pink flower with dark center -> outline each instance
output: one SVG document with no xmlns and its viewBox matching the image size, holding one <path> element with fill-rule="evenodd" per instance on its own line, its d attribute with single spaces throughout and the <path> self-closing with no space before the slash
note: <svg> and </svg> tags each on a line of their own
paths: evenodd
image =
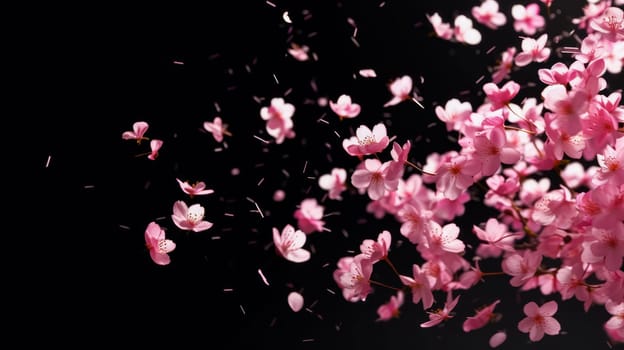
<svg viewBox="0 0 624 350">
<path fill-rule="evenodd" d="M 194 204 L 189 207 L 187 205 L 184 201 L 176 201 L 174 204 L 172 218 L 177 227 L 183 230 L 187 230 L 196 232 L 200 232 L 208 229 L 212 227 L 213 223 L 204 220 L 205 209 L 199 204 Z"/>
<path fill-rule="evenodd" d="M 277 228 L 272 228 L 273 236 L 273 241 L 275 245 L 276 251 L 279 255 L 292 262 L 298 263 L 307 262 L 310 258 L 310 252 L 302 248 L 306 241 L 306 234 L 299 230 L 295 230 L 293 226 L 287 224 L 282 231 L 281 234 Z"/>
<path fill-rule="evenodd" d="M 366 189 L 368 196 L 373 200 L 377 200 L 383 197 L 387 191 L 396 191 L 398 186 L 398 178 L 391 178 L 390 168 L 391 162 L 386 162 L 382 164 L 378 159 L 366 159 L 364 162 L 364 169 L 357 169 L 352 175 L 351 182 L 355 188 L 362 189 Z"/>
<path fill-rule="evenodd" d="M 590 21 L 590 27 L 595 30 L 605 35 L 609 40 L 614 41 L 624 39 L 624 11 L 617 7 L 608 7 L 601 16 Z"/>
<path fill-rule="evenodd" d="M 558 308 L 556 301 L 549 301 L 540 307 L 534 302 L 530 302 L 525 305 L 523 310 L 526 315 L 524 319 L 519 322 L 518 328 L 521 332 L 528 333 L 530 340 L 535 342 L 541 340 L 545 334 L 551 335 L 555 335 L 559 334 L 561 327 L 558 321 L 553 316 L 556 312 Z"/>
<path fill-rule="evenodd" d="M 522 42 L 522 52 L 515 57 L 515 61 L 516 65 L 520 67 L 525 66 L 532 62 L 544 62 L 549 58 L 551 50 L 550 48 L 545 47 L 548 38 L 548 34 L 542 34 L 537 40 L 530 38 L 524 38 Z"/>
<path fill-rule="evenodd" d="M 356 136 L 353 136 L 348 139 L 343 140 L 342 145 L 347 153 L 353 156 L 361 156 L 368 155 L 380 152 L 388 146 L 389 142 L 385 125 L 382 123 L 377 123 L 371 131 L 367 126 L 362 125 L 356 129 Z"/>
<path fill-rule="evenodd" d="M 473 316 L 467 317 L 463 324 L 462 328 L 465 332 L 469 332 L 473 330 L 480 329 L 486 325 L 493 319 L 494 315 L 493 311 L 496 306 L 501 300 L 496 300 L 496 301 L 480 310 Z"/>
<path fill-rule="evenodd" d="M 441 323 L 454 317 L 451 313 L 457 304 L 460 297 L 459 295 L 455 299 L 451 299 L 452 297 L 450 291 L 447 295 L 447 300 L 442 310 L 440 310 L 433 312 L 428 312 L 429 318 L 430 320 L 426 322 L 420 324 L 420 327 L 425 328 L 432 327 Z"/>
<path fill-rule="evenodd" d="M 494 111 L 501 108 L 506 107 L 511 101 L 518 93 L 520 89 L 520 85 L 513 81 L 509 81 L 500 88 L 494 83 L 487 83 L 483 86 L 483 90 L 486 94 L 489 101 L 491 105 L 490 110 Z"/>
<path fill-rule="evenodd" d="M 385 230 L 378 235 L 377 241 L 369 239 L 364 240 L 360 246 L 361 253 L 366 257 L 374 264 L 378 261 L 387 257 L 391 242 L 391 236 L 389 231 Z"/>
<path fill-rule="evenodd" d="M 144 234 L 147 248 L 154 263 L 161 265 L 168 265 L 170 262 L 170 258 L 168 254 L 175 249 L 176 245 L 173 241 L 165 238 L 165 231 L 155 222 L 150 222 L 147 227 Z"/>
</svg>

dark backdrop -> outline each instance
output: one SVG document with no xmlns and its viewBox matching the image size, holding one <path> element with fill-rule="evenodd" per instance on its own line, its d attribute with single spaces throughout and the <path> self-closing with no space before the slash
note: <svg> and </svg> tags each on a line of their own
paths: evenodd
<svg viewBox="0 0 624 350">
<path fill-rule="evenodd" d="M 340 142 L 361 124 L 371 126 L 382 119 L 399 142 L 412 141 L 411 161 L 424 163 L 426 155 L 451 149 L 444 126 L 435 119 L 434 107 L 454 97 L 479 105 L 483 99 L 480 80 L 508 46 L 519 47 L 521 40 L 509 24 L 496 32 L 474 23 L 484 36 L 476 48 L 435 39 L 425 15 L 437 12 L 447 21 L 470 10 L 477 1 L 375 1 L 274 1 L 275 7 L 262 1 L 220 1 L 194 5 L 171 2 L 141 5 L 37 8 L 31 19 L 45 25 L 32 36 L 33 55 L 24 58 L 27 81 L 38 94 L 35 111 L 42 114 L 37 133 L 43 205 L 42 226 L 27 239 L 38 244 L 20 246 L 25 262 L 37 255 L 37 264 L 29 264 L 29 280 L 38 292 L 16 325 L 52 330 L 50 338 L 62 344 L 94 345 L 103 342 L 124 345 L 195 343 L 194 348 L 224 348 L 228 346 L 355 349 L 392 348 L 451 349 L 460 346 L 487 348 L 487 340 L 496 330 L 507 329 L 508 339 L 501 349 L 584 345 L 606 350 L 608 342 L 601 328 L 608 315 L 596 305 L 586 314 L 575 300 L 561 303 L 557 316 L 566 334 L 545 338 L 534 346 L 516 328 L 525 302 L 552 300 L 533 291 L 520 293 L 509 286 L 507 277 L 496 277 L 463 294 L 455 318 L 440 327 L 423 330 L 418 325 L 427 319 L 422 307 L 406 301 L 400 319 L 375 323 L 377 309 L 392 293 L 378 287 L 365 303 L 346 303 L 331 276 L 339 257 L 353 255 L 364 238 L 375 238 L 382 229 L 391 230 L 394 240 L 400 241 L 399 224 L 390 216 L 379 221 L 365 211 L 367 199 L 351 190 L 342 202 L 324 200 L 325 213 L 338 213 L 325 218 L 330 232 L 310 234 L 306 247 L 314 249 L 311 261 L 295 265 L 274 254 L 270 229 L 296 223 L 292 213 L 303 198 L 324 198 L 315 178 L 337 166 L 352 169 L 358 162 L 343 151 Z M 174 200 L 187 200 L 174 179 L 206 182 L 216 193 L 193 200 L 206 207 L 206 218 L 215 225 L 203 233 L 182 232 L 170 220 Z M 283 96 L 297 107 L 293 118 L 297 137 L 280 145 L 261 143 L 253 135 L 269 139 L 258 111 L 274 97 Z M 168 267 L 156 266 L 150 259 L 142 238 L 146 225 L 155 219 L 177 245 Z M 156 162 L 135 155 L 147 149 L 120 138 L 138 120 L 149 122 L 148 136 L 165 140 Z M 492 302 L 500 297 L 501 322 L 468 334 L 461 332 L 461 322 L 478 307 Z M 403 75 L 412 76 L 425 109 L 409 102 L 383 109 L 390 96 L 387 83 Z M 351 95 L 364 108 L 358 119 L 339 121 L 328 108 L 317 105 L 318 98 L 336 99 L 342 93 Z M 549 22 L 548 32 L 554 35 L 573 29 L 570 19 L 581 15 L 579 0 L 552 5 L 561 12 Z M 202 123 L 220 115 L 233 134 L 222 151 L 211 135 L 201 131 Z M 471 225 L 486 221 L 492 213 L 476 202 L 467 206 L 466 216 L 457 220 L 467 241 Z M 392 248 L 398 269 L 407 275 L 418 258 L 410 244 Z M 318 59 L 299 63 L 286 53 L 291 43 L 309 46 Z M 306 309 L 294 314 L 285 301 L 292 290 L 303 293 Z M 537 79 L 532 66 L 511 76 L 523 84 Z M 375 270 L 376 278 L 397 285 L 393 275 L 382 266 Z M 377 79 L 363 79 L 356 74 L 361 68 L 375 68 Z M 271 199 L 277 188 L 286 191 L 286 199 L 278 204 Z M 501 1 L 501 7 L 510 20 L 511 2 Z M 537 96 L 540 88 L 525 87 L 523 94 Z M 288 11 L 293 24 L 283 21 L 283 12 Z M 260 279 L 259 268 L 268 279 L 268 286 Z M 251 198 L 264 211 L 258 214 Z"/>
</svg>

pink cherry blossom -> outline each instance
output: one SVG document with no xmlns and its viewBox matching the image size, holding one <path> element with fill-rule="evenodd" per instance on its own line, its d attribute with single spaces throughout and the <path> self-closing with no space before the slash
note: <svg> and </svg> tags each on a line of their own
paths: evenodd
<svg viewBox="0 0 624 350">
<path fill-rule="evenodd" d="M 299 208 L 294 212 L 294 216 L 297 220 L 298 228 L 302 231 L 307 234 L 314 232 L 323 232 L 325 222 L 322 219 L 324 212 L 324 207 L 318 204 L 317 200 L 314 198 L 307 198 L 302 201 Z"/>
<path fill-rule="evenodd" d="M 292 311 L 297 312 L 299 312 L 303 307 L 304 303 L 304 299 L 302 295 L 299 293 L 294 291 L 289 293 L 287 300 L 288 304 Z"/>
<path fill-rule="evenodd" d="M 377 241 L 369 239 L 364 240 L 360 246 L 360 249 L 363 255 L 371 261 L 372 264 L 378 261 L 387 257 L 391 242 L 391 235 L 389 231 L 385 230 L 378 235 Z"/>
<path fill-rule="evenodd" d="M 451 312 L 457 304 L 459 300 L 460 296 L 458 296 L 453 300 L 450 291 L 447 295 L 447 300 L 442 310 L 439 310 L 435 312 L 428 312 L 429 321 L 420 324 L 420 327 L 425 328 L 432 327 L 441 323 L 454 317 Z"/>
<path fill-rule="evenodd" d="M 343 296 L 347 301 L 352 302 L 365 301 L 367 296 L 373 291 L 370 285 L 370 277 L 372 273 L 372 264 L 368 258 L 361 253 L 350 260 L 346 269 L 341 269 L 337 276 L 334 273 L 334 277 L 339 279 L 339 285 L 342 288 Z"/>
<path fill-rule="evenodd" d="M 559 334 L 561 327 L 558 321 L 553 316 L 556 312 L 558 307 L 556 301 L 549 301 L 540 307 L 534 302 L 527 303 L 524 307 L 525 318 L 518 323 L 518 328 L 521 332 L 528 333 L 531 341 L 535 342 L 539 341 L 543 338 L 544 334 L 553 335 Z"/>
<path fill-rule="evenodd" d="M 597 155 L 597 161 L 600 167 L 596 177 L 593 179 L 594 184 L 602 184 L 608 181 L 611 181 L 615 184 L 620 184 L 624 183 L 624 138 L 620 136 L 617 140 L 614 148 L 607 144 L 603 153 Z"/>
<path fill-rule="evenodd" d="M 176 245 L 173 241 L 165 238 L 165 231 L 155 222 L 150 222 L 147 227 L 144 234 L 147 248 L 154 263 L 161 265 L 168 265 L 171 261 L 168 254 L 175 249 Z"/>
<path fill-rule="evenodd" d="M 387 321 L 393 318 L 399 317 L 399 311 L 404 302 L 404 294 L 402 291 L 398 291 L 396 295 L 391 296 L 388 302 L 379 306 L 377 310 L 377 313 L 379 317 L 377 320 L 380 321 Z"/>
<path fill-rule="evenodd" d="M 465 333 L 470 331 L 482 328 L 490 322 L 494 316 L 493 310 L 500 301 L 501 300 L 496 300 L 491 304 L 485 307 L 480 310 L 473 316 L 468 317 L 464 322 L 462 327 Z"/>
<path fill-rule="evenodd" d="M 611 316 L 604 325 L 605 330 L 609 332 L 610 337 L 615 340 L 622 342 L 624 339 L 624 302 L 617 303 L 610 300 L 605 304 L 605 308 Z"/>
<path fill-rule="evenodd" d="M 520 85 L 513 81 L 509 81 L 500 88 L 494 83 L 487 83 L 483 85 L 483 90 L 486 94 L 489 101 L 491 105 L 490 110 L 494 111 L 498 109 L 502 108 L 508 105 L 513 98 L 517 95 L 520 89 Z"/>
<path fill-rule="evenodd" d="M 548 38 L 548 34 L 542 34 L 537 40 L 530 38 L 524 38 L 521 45 L 523 51 L 516 56 L 515 61 L 516 65 L 520 67 L 525 66 L 532 62 L 544 62 L 549 58 L 551 50 L 545 46 Z"/>
<path fill-rule="evenodd" d="M 272 228 L 273 236 L 273 241 L 275 245 L 276 251 L 279 255 L 292 262 L 298 263 L 307 262 L 310 258 L 310 252 L 302 248 L 306 241 L 306 234 L 299 230 L 295 230 L 293 226 L 288 224 L 282 229 L 281 235 L 277 228 Z"/>
<path fill-rule="evenodd" d="M 481 42 L 482 37 L 480 32 L 477 29 L 473 28 L 473 22 L 467 17 L 463 15 L 460 15 L 455 18 L 454 23 L 453 34 L 456 41 L 460 43 L 465 43 L 471 45 L 475 45 Z"/>
<path fill-rule="evenodd" d="M 330 101 L 329 102 L 330 107 L 332 111 L 338 115 L 340 119 L 347 118 L 353 118 L 357 117 L 360 113 L 361 109 L 360 105 L 356 103 L 353 103 L 351 97 L 345 94 L 341 94 L 336 102 Z"/>
<path fill-rule="evenodd" d="M 324 174 L 320 176 L 318 181 L 319 187 L 324 190 L 328 191 L 328 198 L 335 200 L 342 200 L 341 193 L 346 190 L 346 183 L 347 173 L 345 169 L 341 168 L 333 168 L 331 174 Z"/>
<path fill-rule="evenodd" d="M 396 105 L 406 100 L 411 99 L 412 84 L 412 77 L 405 75 L 396 79 L 389 84 L 389 89 L 393 96 L 393 98 L 384 104 L 384 108 L 385 107 Z"/>
<path fill-rule="evenodd" d="M 502 270 L 507 274 L 511 276 L 510 284 L 515 287 L 518 287 L 525 283 L 530 279 L 535 276 L 536 272 L 542 261 L 542 255 L 538 252 L 530 251 L 526 250 L 519 253 L 518 252 L 507 255 L 502 262 Z"/>
<path fill-rule="evenodd" d="M 438 106 L 435 108 L 435 112 L 438 118 L 442 121 L 446 123 L 446 127 L 447 131 L 456 130 L 461 130 L 464 123 L 469 117 L 472 112 L 472 107 L 470 102 L 460 102 L 458 99 L 454 98 L 447 101 L 444 108 L 442 106 Z"/>
<path fill-rule="evenodd" d="M 433 220 L 426 231 L 427 234 L 428 248 L 432 253 L 436 254 L 436 252 L 446 252 L 460 254 L 464 252 L 465 244 L 458 238 L 460 230 L 456 224 L 452 223 L 447 224 L 443 227 Z"/>
<path fill-rule="evenodd" d="M 202 195 L 206 195 L 214 193 L 214 190 L 210 189 L 206 189 L 206 185 L 203 181 L 199 181 L 191 185 L 186 181 L 182 182 L 180 179 L 176 178 L 177 181 L 182 191 L 190 196 L 190 197 Z"/>
<path fill-rule="evenodd" d="M 142 140 L 146 139 L 144 135 L 149 127 L 148 123 L 143 121 L 138 121 L 133 124 L 133 130 L 131 131 L 126 131 L 122 133 L 122 139 L 127 140 L 136 140 L 139 144 Z"/>
<path fill-rule="evenodd" d="M 205 209 L 199 204 L 194 204 L 189 207 L 187 205 L 184 201 L 177 201 L 174 203 L 173 210 L 172 219 L 178 228 L 195 232 L 199 232 L 204 231 L 212 227 L 213 223 L 204 220 Z"/>
<path fill-rule="evenodd" d="M 496 66 L 492 74 L 492 83 L 498 84 L 508 77 L 513 67 L 514 57 L 516 53 L 516 47 L 510 47 L 505 51 L 501 55 L 500 63 Z"/>
<path fill-rule="evenodd" d="M 412 301 L 415 305 L 422 300 L 423 305 L 423 309 L 428 309 L 433 305 L 434 299 L 431 289 L 431 285 L 435 282 L 435 279 L 427 274 L 418 265 L 414 264 L 413 267 L 413 277 L 401 275 L 400 278 L 403 284 L 411 288 L 412 296 Z"/>
<path fill-rule="evenodd" d="M 214 118 L 213 122 L 206 121 L 203 125 L 204 129 L 212 134 L 216 142 L 222 142 L 224 138 L 223 135 L 231 135 L 227 130 L 227 125 L 222 123 L 222 119 L 218 116 Z"/>
<path fill-rule="evenodd" d="M 448 40 L 452 38 L 453 34 L 453 30 L 450 24 L 443 21 L 438 12 L 431 15 L 427 15 L 428 20 L 432 26 L 437 36 L 443 39 Z"/>
<path fill-rule="evenodd" d="M 514 19 L 514 28 L 517 32 L 521 32 L 528 35 L 534 35 L 539 30 L 543 28 L 545 24 L 545 19 L 540 14 L 540 9 L 539 5 L 535 3 L 532 3 L 526 6 L 519 4 L 513 5 L 511 12 Z"/>
<path fill-rule="evenodd" d="M 592 235 L 597 239 L 588 246 L 591 252 L 595 257 L 604 258 L 605 268 L 610 271 L 615 271 L 621 269 L 624 256 L 624 223 L 620 222 L 607 229 L 605 228 L 598 228 L 594 227 L 592 230 Z"/>
<path fill-rule="evenodd" d="M 506 24 L 507 19 L 505 15 L 499 11 L 499 3 L 495 0 L 484 0 L 480 6 L 474 6 L 471 11 L 472 15 L 476 20 L 478 22 L 486 26 L 491 29 L 496 29 Z"/>
<path fill-rule="evenodd" d="M 366 189 L 368 196 L 373 200 L 377 200 L 383 197 L 387 191 L 396 191 L 398 186 L 398 178 L 391 173 L 392 168 L 390 167 L 391 163 L 389 162 L 382 163 L 377 159 L 366 159 L 364 162 L 364 169 L 357 169 L 352 175 L 351 182 L 355 188 L 362 189 Z"/>
<path fill-rule="evenodd" d="M 613 41 L 620 40 L 624 39 L 624 11 L 617 7 L 608 7 L 601 16 L 590 21 L 590 27 L 596 31 L 601 33 L 605 35 L 608 39 Z"/>
<path fill-rule="evenodd" d="M 353 136 L 348 139 L 343 140 L 342 145 L 346 152 L 353 156 L 361 156 L 368 155 L 380 152 L 388 146 L 389 142 L 385 125 L 382 123 L 378 123 L 373 127 L 372 131 L 367 126 L 362 125 L 356 129 L 356 136 Z"/>
<path fill-rule="evenodd" d="M 147 157 L 151 160 L 156 160 L 156 159 L 159 155 L 159 151 L 163 144 L 163 141 L 158 139 L 152 139 L 150 142 L 150 147 L 151 151 Z"/>
<path fill-rule="evenodd" d="M 285 138 L 292 138 L 294 137 L 292 117 L 295 111 L 295 107 L 291 103 L 286 103 L 284 99 L 280 97 L 278 97 L 271 100 L 270 106 L 261 108 L 260 113 L 263 120 L 266 120 L 266 129 L 269 134 L 276 139 L 276 143 L 280 144 L 284 142 Z"/>
</svg>

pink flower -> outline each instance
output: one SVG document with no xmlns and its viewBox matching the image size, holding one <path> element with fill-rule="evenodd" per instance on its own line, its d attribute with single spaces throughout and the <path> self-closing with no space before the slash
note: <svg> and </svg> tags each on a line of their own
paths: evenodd
<svg viewBox="0 0 624 350">
<path fill-rule="evenodd" d="M 413 267 L 413 277 L 410 277 L 402 275 L 399 276 L 403 284 L 411 288 L 412 296 L 412 301 L 415 305 L 422 300 L 423 305 L 423 309 L 429 309 L 433 304 L 434 300 L 431 287 L 435 282 L 435 278 L 429 275 L 422 269 L 418 265 L 414 264 Z"/>
<path fill-rule="evenodd" d="M 348 266 L 344 269 L 339 270 L 340 272 L 334 274 L 334 279 L 338 279 L 338 284 L 342 289 L 344 298 L 348 301 L 352 302 L 365 301 L 366 297 L 373 291 L 370 285 L 370 277 L 372 273 L 372 262 L 362 254 L 360 254 L 348 261 Z"/>
<path fill-rule="evenodd" d="M 353 186 L 359 189 L 366 189 L 370 199 L 377 200 L 383 197 L 387 191 L 396 191 L 398 186 L 398 178 L 391 178 L 390 170 L 394 169 L 390 167 L 391 162 L 386 162 L 382 164 L 378 159 L 366 159 L 364 162 L 364 169 L 355 170 L 351 178 L 351 182 Z"/>
<path fill-rule="evenodd" d="M 522 32 L 528 35 L 534 35 L 538 30 L 543 28 L 545 24 L 545 19 L 540 14 L 540 8 L 538 4 L 534 3 L 525 6 L 517 4 L 512 7 L 512 16 L 514 19 L 514 29 L 518 32 Z"/>
<path fill-rule="evenodd" d="M 454 37 L 457 42 L 464 43 L 471 45 L 475 45 L 481 42 L 482 37 L 480 32 L 474 28 L 472 21 L 467 17 L 463 15 L 460 15 L 455 18 L 454 23 L 454 27 L 453 31 Z"/>
<path fill-rule="evenodd" d="M 427 15 L 428 22 L 430 22 L 437 36 L 441 38 L 446 40 L 450 40 L 453 34 L 453 31 L 449 23 L 443 22 L 442 19 L 438 13 L 435 13 L 431 16 Z"/>
<path fill-rule="evenodd" d="M 520 321 L 518 325 L 519 330 L 524 333 L 529 333 L 530 340 L 535 342 L 541 340 L 545 334 L 551 335 L 555 335 L 559 334 L 561 327 L 558 321 L 553 316 L 556 312 L 558 307 L 556 301 L 549 301 L 540 307 L 534 302 L 530 302 L 525 305 L 523 310 L 527 317 Z"/>
<path fill-rule="evenodd" d="M 377 75 L 374 69 L 362 69 L 357 72 L 361 75 L 360 76 L 367 78 L 375 78 Z"/>
<path fill-rule="evenodd" d="M 333 112 L 337 114 L 341 119 L 346 118 L 353 118 L 359 115 L 361 108 L 359 104 L 353 103 L 350 96 L 343 94 L 338 98 L 337 102 L 329 101 L 329 105 Z"/>
<path fill-rule="evenodd" d="M 370 263 L 374 263 L 382 259 L 388 258 L 387 257 L 391 242 L 391 236 L 389 231 L 385 230 L 378 235 L 377 241 L 369 239 L 364 240 L 360 247 L 362 254 L 372 262 Z"/>
<path fill-rule="evenodd" d="M 273 98 L 271 101 L 270 106 L 261 108 L 260 113 L 262 119 L 267 121 L 266 125 L 266 129 L 269 134 L 276 139 L 276 144 L 281 144 L 286 137 L 290 138 L 294 137 L 292 117 L 295 111 L 295 107 L 291 104 L 285 102 L 283 98 Z"/>
<path fill-rule="evenodd" d="M 530 38 L 524 38 L 522 42 L 522 48 L 523 52 L 519 53 L 516 57 L 515 60 L 516 65 L 520 67 L 525 66 L 532 62 L 543 62 L 547 60 L 550 55 L 551 49 L 545 47 L 548 38 L 548 34 L 542 34 L 537 40 Z"/>
<path fill-rule="evenodd" d="M 299 230 L 295 231 L 294 227 L 288 224 L 287 224 L 282 231 L 281 235 L 277 228 L 272 228 L 273 236 L 273 240 L 276 250 L 279 255 L 292 262 L 299 263 L 308 261 L 310 258 L 310 252 L 302 248 L 306 241 L 306 234 Z"/>
<path fill-rule="evenodd" d="M 608 301 L 605 305 L 607 312 L 612 316 L 604 325 L 605 330 L 606 330 L 612 339 L 616 339 L 621 342 L 624 342 L 624 302 L 616 303 L 612 301 Z"/>
<path fill-rule="evenodd" d="M 522 253 L 513 253 L 505 257 L 502 263 L 502 270 L 507 274 L 511 276 L 510 284 L 515 287 L 518 287 L 529 281 L 536 274 L 537 270 L 541 263 L 542 259 L 542 255 L 538 252 L 527 250 L 522 251 Z"/>
<path fill-rule="evenodd" d="M 141 121 L 133 123 L 133 131 L 126 131 L 122 133 L 122 139 L 127 140 L 136 140 L 138 144 L 142 140 L 147 139 L 143 136 L 149 127 L 148 123 Z"/>
<path fill-rule="evenodd" d="M 150 222 L 147 227 L 144 234 L 147 248 L 149 249 L 150 256 L 154 262 L 159 265 L 167 265 L 171 262 L 168 253 L 174 250 L 176 246 L 174 242 L 165 238 L 165 231 L 155 222 Z"/>
<path fill-rule="evenodd" d="M 446 224 L 443 228 L 436 221 L 431 221 L 427 230 L 426 229 L 428 246 L 432 253 L 435 254 L 445 252 L 459 254 L 463 253 L 465 249 L 465 244 L 457 238 L 460 232 L 459 227 L 453 223 Z"/>
<path fill-rule="evenodd" d="M 469 117 L 472 112 L 472 107 L 470 102 L 461 102 L 457 99 L 454 98 L 447 101 L 443 109 L 442 106 L 438 106 L 434 109 L 437 116 L 441 121 L 445 122 L 447 131 L 456 130 L 461 130 L 464 123 Z"/>
<path fill-rule="evenodd" d="M 153 139 L 150 142 L 151 153 L 148 155 L 148 159 L 152 160 L 156 160 L 159 154 L 159 151 L 163 144 L 163 141 L 158 139 Z"/>
<path fill-rule="evenodd" d="M 510 47 L 505 51 L 501 55 L 500 63 L 496 66 L 492 74 L 492 83 L 498 84 L 505 79 L 509 77 L 509 73 L 510 73 L 513 66 L 514 56 L 516 53 L 516 47 Z"/>
<path fill-rule="evenodd" d="M 325 222 L 321 220 L 323 216 L 324 211 L 324 207 L 318 204 L 317 200 L 313 198 L 307 198 L 302 201 L 299 208 L 295 211 L 294 216 L 297 220 L 298 224 L 298 228 L 302 231 L 307 234 L 317 231 L 322 233 L 324 226 Z"/>
<path fill-rule="evenodd" d="M 520 89 L 520 85 L 513 81 L 508 81 L 499 89 L 497 85 L 493 83 L 486 83 L 483 87 L 483 91 L 485 92 L 490 103 L 491 104 L 490 109 L 492 111 L 502 108 L 508 105 L 513 98 L 517 95 Z"/>
<path fill-rule="evenodd" d="M 624 11 L 617 7 L 610 7 L 605 10 L 603 14 L 598 18 L 593 19 L 590 23 L 590 27 L 598 32 L 606 35 L 609 40 L 614 41 L 624 39 Z"/>
<path fill-rule="evenodd" d="M 367 126 L 362 125 L 356 129 L 356 136 L 353 136 L 348 139 L 343 140 L 342 145 L 347 153 L 353 156 L 361 156 L 368 155 L 380 152 L 388 146 L 389 142 L 385 125 L 383 123 L 379 123 L 374 126 L 372 132 Z"/>
<path fill-rule="evenodd" d="M 412 89 L 412 80 L 410 76 L 406 75 L 396 79 L 389 85 L 389 89 L 393 96 L 394 97 L 383 105 L 386 107 L 398 104 L 403 101 L 411 98 L 410 93 Z"/>
<path fill-rule="evenodd" d="M 216 142 L 223 142 L 223 135 L 231 135 L 227 130 L 227 125 L 222 123 L 221 117 L 216 116 L 212 122 L 205 121 L 203 125 L 204 129 L 212 134 Z"/>
<path fill-rule="evenodd" d="M 494 315 L 493 311 L 496 306 L 501 300 L 496 300 L 496 301 L 484 308 L 477 312 L 474 316 L 468 317 L 464 322 L 462 327 L 465 332 L 469 332 L 473 330 L 479 329 L 485 326 L 492 319 Z"/>
<path fill-rule="evenodd" d="M 177 201 L 174 203 L 172 219 L 179 229 L 200 232 L 208 229 L 212 227 L 213 223 L 203 220 L 205 211 L 203 207 L 198 204 L 194 204 L 189 207 L 187 205 L 184 201 Z"/>
<path fill-rule="evenodd" d="M 377 314 L 379 315 L 378 321 L 386 321 L 399 316 L 399 310 L 402 305 L 404 301 L 404 294 L 402 291 L 398 291 L 396 296 L 391 296 L 390 300 L 386 303 L 381 305 L 377 310 Z"/>
<path fill-rule="evenodd" d="M 503 13 L 499 12 L 499 3 L 495 0 L 484 0 L 480 6 L 474 6 L 471 12 L 476 21 L 486 26 L 491 29 L 496 29 L 502 26 L 506 23 L 506 17 Z"/>
<path fill-rule="evenodd" d="M 341 193 L 346 190 L 346 182 L 347 174 L 345 169 L 339 168 L 333 168 L 331 174 L 325 174 L 319 177 L 319 187 L 329 192 L 329 198 L 336 200 L 342 200 Z"/>
<path fill-rule="evenodd" d="M 214 190 L 210 189 L 206 189 L 206 184 L 201 181 L 195 183 L 191 186 L 187 181 L 183 182 L 179 179 L 176 178 L 182 191 L 187 194 L 191 197 L 201 195 L 206 195 L 214 193 Z"/>
<path fill-rule="evenodd" d="M 445 303 L 444 308 L 435 312 L 428 312 L 429 318 L 430 320 L 426 322 L 420 324 L 420 327 L 425 328 L 432 327 L 441 323 L 442 322 L 452 318 L 451 312 L 457 304 L 460 296 L 458 296 L 454 299 L 451 300 L 452 296 L 450 292 L 447 295 L 447 299 Z"/>
</svg>

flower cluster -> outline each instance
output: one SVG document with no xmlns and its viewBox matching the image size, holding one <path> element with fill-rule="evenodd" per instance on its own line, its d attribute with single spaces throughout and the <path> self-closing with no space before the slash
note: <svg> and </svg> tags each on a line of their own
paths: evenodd
<svg viewBox="0 0 624 350">
<path fill-rule="evenodd" d="M 458 44 L 477 45 L 482 41 L 482 30 L 496 30 L 508 24 L 520 35 L 517 44 L 502 51 L 500 62 L 478 89 L 483 97 L 478 106 L 457 96 L 434 107 L 430 116 L 456 138 L 453 150 L 436 150 L 420 160 L 413 160 L 414 141 L 395 136 L 392 124 L 380 119 L 372 125 L 361 124 L 348 136 L 341 136 L 341 152 L 355 163 L 334 167 L 318 177 L 315 184 L 325 195 L 322 199 L 307 196 L 292 211 L 293 224 L 284 221 L 271 230 L 276 257 L 301 265 L 314 257 L 314 250 L 305 248 L 309 235 L 328 231 L 324 203 L 342 201 L 347 194 L 365 199 L 367 212 L 376 218 L 390 217 L 398 225 L 376 232 L 376 239 L 363 239 L 353 254 L 337 257 L 332 276 L 344 300 L 353 303 L 366 302 L 370 295 L 385 287 L 393 293 L 377 310 L 379 322 L 398 318 L 406 302 L 421 305 L 424 318 L 419 327 L 429 328 L 459 317 L 465 333 L 486 327 L 497 320 L 495 309 L 502 300 L 494 299 L 473 314 L 457 315 L 456 308 L 471 299 L 463 297 L 490 276 L 505 276 L 510 286 L 520 291 L 538 290 L 547 301 L 530 301 L 522 307 L 524 317 L 517 317 L 517 331 L 528 334 L 530 342 L 559 334 L 566 322 L 557 320 L 558 301 L 577 300 L 587 312 L 591 307 L 603 307 L 611 317 L 602 324 L 611 342 L 624 342 L 624 110 L 621 87 L 609 85 L 609 76 L 621 74 L 624 57 L 624 12 L 619 1 L 590 1 L 573 23 L 577 26 L 578 47 L 560 47 L 541 11 L 551 11 L 552 1 L 512 6 L 510 13 L 501 13 L 497 0 L 485 0 L 469 13 L 456 15 L 452 26 L 437 13 L 425 16 L 437 38 Z M 295 136 L 295 106 L 283 97 L 273 97 L 259 109 L 258 115 L 271 142 L 283 148 Z M 178 200 L 174 202 L 171 220 L 179 230 L 201 232 L 211 228 L 203 206 Z M 144 236 L 153 263 L 165 266 L 171 262 L 168 255 L 176 246 L 156 222 L 149 222 Z M 422 105 L 409 75 L 402 75 L 387 83 L 389 98 L 380 108 L 391 109 L 404 102 Z M 355 94 L 344 93 L 328 103 L 327 112 L 341 123 L 355 122 L 365 111 L 365 104 L 356 103 Z M 456 223 L 472 200 L 497 213 L 465 229 Z M 413 262 L 407 266 L 394 265 L 392 252 L 398 238 L 414 246 Z M 231 135 L 219 116 L 202 124 L 218 144 Z M 201 182 L 193 184 L 177 179 L 180 189 L 192 199 L 215 192 Z M 534 77 L 537 94 L 512 77 L 530 66 L 538 68 Z M 132 131 L 123 132 L 121 139 L 143 141 L 149 124 L 136 121 Z M 296 45 L 287 50 L 298 62 L 308 61 L 308 47 Z M 303 308 L 303 295 L 291 291 L 287 302 L 295 313 Z M 506 333 L 493 331 L 489 346 L 496 347 L 505 341 Z M 163 141 L 152 139 L 148 159 L 155 160 Z M 484 260 L 501 268 L 493 271 L 481 271 Z M 379 280 L 383 263 L 394 276 Z M 376 78 L 374 69 L 359 71 L 364 78 Z"/>
</svg>

